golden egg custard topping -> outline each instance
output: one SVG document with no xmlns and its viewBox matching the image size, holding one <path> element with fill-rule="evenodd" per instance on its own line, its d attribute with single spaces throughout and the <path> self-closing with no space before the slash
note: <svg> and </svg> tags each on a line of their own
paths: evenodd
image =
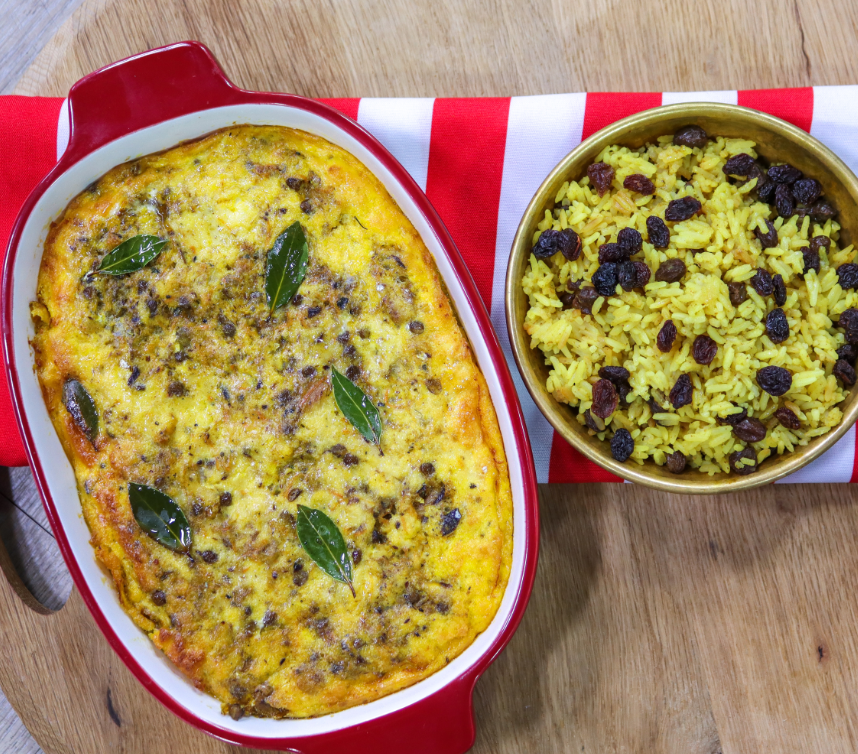
<svg viewBox="0 0 858 754">
<path fill-rule="evenodd" d="M 49 412 L 75 471 L 82 506 L 97 557 L 112 575 L 125 611 L 182 672 L 233 716 L 306 717 L 324 714 L 382 697 L 438 671 L 471 644 L 495 616 L 508 580 L 512 550 L 512 505 L 505 454 L 488 390 L 429 253 L 418 234 L 378 180 L 351 154 L 316 136 L 283 127 L 243 125 L 116 167 L 75 198 L 49 230 L 32 310 L 37 371 Z M 276 242 L 292 227 L 307 241 L 306 271 L 289 302 L 273 309 L 266 294 L 267 263 Z M 352 585 L 331 577 L 302 538 L 300 508 L 323 513 L 341 535 Z M 341 408 L 331 386 L 335 371 L 379 412 L 379 443 L 368 442 Z M 179 508 L 172 527 L 186 521 L 188 539 L 153 534 L 165 517 L 155 501 L 167 498 Z M 124 266 L 113 264 L 133 238 L 139 253 Z M 150 508 L 132 508 L 133 492 Z"/>
</svg>

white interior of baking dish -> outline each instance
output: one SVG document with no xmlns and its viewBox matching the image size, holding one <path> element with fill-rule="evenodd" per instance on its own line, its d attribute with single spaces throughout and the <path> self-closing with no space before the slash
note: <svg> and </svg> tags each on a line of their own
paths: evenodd
<svg viewBox="0 0 858 754">
<path fill-rule="evenodd" d="M 178 704 L 206 722 L 238 734 L 272 738 L 313 735 L 348 727 L 402 708 L 432 694 L 463 673 L 483 655 L 506 625 L 522 581 L 525 521 L 521 456 L 497 374 L 483 335 L 472 314 L 461 285 L 441 245 L 420 210 L 397 180 L 367 148 L 324 118 L 302 110 L 275 104 L 249 104 L 217 108 L 174 119 L 122 137 L 87 156 L 58 178 L 37 203 L 20 239 L 13 276 L 13 325 L 14 347 L 23 404 L 46 482 L 71 549 L 87 585 L 122 644 L 155 683 Z M 28 341 L 34 335 L 28 307 L 34 297 L 40 261 L 48 227 L 73 197 L 111 168 L 130 159 L 164 149 L 222 127 L 243 123 L 279 125 L 299 128 L 321 136 L 351 152 L 379 178 L 419 232 L 436 261 L 486 379 L 496 410 L 509 464 L 514 504 L 514 547 L 510 582 L 498 612 L 489 627 L 465 652 L 440 671 L 417 684 L 375 702 L 316 719 L 304 720 L 277 720 L 250 718 L 235 721 L 221 714 L 219 701 L 195 689 L 133 624 L 121 608 L 112 584 L 96 562 L 77 494 L 73 472 L 49 418 L 33 368 L 33 354 Z"/>
</svg>

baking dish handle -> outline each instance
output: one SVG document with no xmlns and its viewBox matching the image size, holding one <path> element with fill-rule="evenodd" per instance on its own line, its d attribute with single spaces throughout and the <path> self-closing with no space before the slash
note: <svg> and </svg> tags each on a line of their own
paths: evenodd
<svg viewBox="0 0 858 754">
<path fill-rule="evenodd" d="M 68 96 L 69 118 L 69 145 L 61 161 L 71 164 L 116 138 L 163 121 L 214 107 L 238 103 L 245 100 L 245 93 L 230 82 L 208 48 L 199 42 L 185 41 L 138 54 L 100 69 L 79 80 L 71 89 Z"/>
<path fill-rule="evenodd" d="M 452 682 L 431 696 L 378 719 L 304 741 L 294 741 L 295 751 L 304 754 L 329 754 L 345 750 L 353 754 L 465 754 L 473 745 L 475 738 L 472 698 L 477 674 L 471 673 Z"/>
</svg>

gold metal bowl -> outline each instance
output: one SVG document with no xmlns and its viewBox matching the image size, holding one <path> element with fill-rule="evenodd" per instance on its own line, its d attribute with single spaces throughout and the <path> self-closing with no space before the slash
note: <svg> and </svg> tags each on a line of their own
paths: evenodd
<svg viewBox="0 0 858 754">
<path fill-rule="evenodd" d="M 583 178 L 587 167 L 606 146 L 617 144 L 635 148 L 687 125 L 698 125 L 713 135 L 753 139 L 762 158 L 772 163 L 788 162 L 822 183 L 824 195 L 839 211 L 838 220 L 842 227 L 839 245 L 843 247 L 852 242 L 851 231 L 858 223 L 858 179 L 833 152 L 805 132 L 775 117 L 742 107 L 709 103 L 686 103 L 653 109 L 623 119 L 589 137 L 565 157 L 547 177 L 528 206 L 515 236 L 507 270 L 505 290 L 506 317 L 514 357 L 527 387 L 538 407 L 561 436 L 585 456 L 614 474 L 634 482 L 673 492 L 704 494 L 748 489 L 771 482 L 795 472 L 833 446 L 855 422 L 858 415 L 857 387 L 840 406 L 844 418 L 837 428 L 790 453 L 774 454 L 760 464 L 758 471 L 747 476 L 722 473 L 712 476 L 690 468 L 677 476 L 651 461 L 619 463 L 612 458 L 608 442 L 589 436 L 586 429 L 576 421 L 574 410 L 556 400 L 545 388 L 549 370 L 540 350 L 530 348 L 530 338 L 522 327 L 529 303 L 520 284 L 530 257 L 533 235 L 564 181 Z"/>
</svg>

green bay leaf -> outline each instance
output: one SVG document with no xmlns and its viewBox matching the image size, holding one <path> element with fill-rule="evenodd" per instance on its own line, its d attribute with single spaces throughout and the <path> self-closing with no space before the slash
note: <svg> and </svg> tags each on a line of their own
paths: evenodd
<svg viewBox="0 0 858 754">
<path fill-rule="evenodd" d="M 306 553 L 323 571 L 336 580 L 348 585 L 353 595 L 356 596 L 352 580 L 352 566 L 345 540 L 337 526 L 327 515 L 319 510 L 298 504 L 296 522 L 296 527 L 299 540 Z"/>
<path fill-rule="evenodd" d="M 379 445 L 382 429 L 381 414 L 366 394 L 354 383 L 337 370 L 332 367 L 332 382 L 333 392 L 338 408 L 348 420 L 361 434 L 369 442 Z"/>
<path fill-rule="evenodd" d="M 103 258 L 97 272 L 113 275 L 127 274 L 143 268 L 156 258 L 161 252 L 166 244 L 165 240 L 153 235 L 137 235 L 122 242 Z"/>
<path fill-rule="evenodd" d="M 133 513 L 137 522 L 144 531 L 156 541 L 174 551 L 189 552 L 191 543 L 191 528 L 184 513 L 174 500 L 159 490 L 141 484 L 129 483 L 129 497 Z"/>
<path fill-rule="evenodd" d="M 267 302 L 271 311 L 283 306 L 294 296 L 305 277 L 308 259 L 308 246 L 306 237 L 300 223 L 296 221 L 280 235 L 267 255 L 265 271 L 265 289 Z"/>
<path fill-rule="evenodd" d="M 62 393 L 63 404 L 75 423 L 93 445 L 98 435 L 99 419 L 97 408 L 91 396 L 81 382 L 75 379 L 66 379 L 63 384 Z"/>
</svg>

